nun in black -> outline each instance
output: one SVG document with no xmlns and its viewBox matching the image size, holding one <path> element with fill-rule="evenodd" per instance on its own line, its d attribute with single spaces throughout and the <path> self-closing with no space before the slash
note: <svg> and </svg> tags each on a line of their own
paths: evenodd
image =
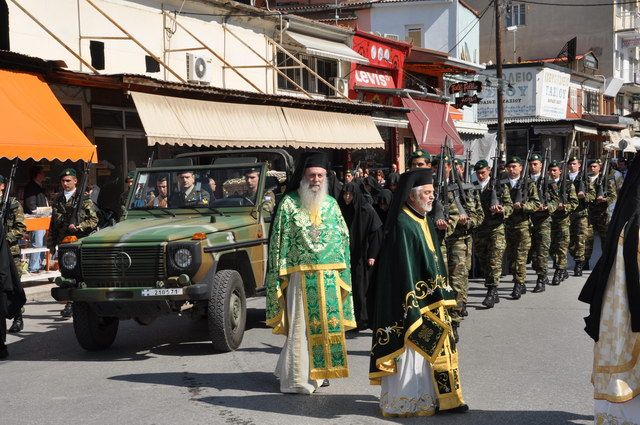
<svg viewBox="0 0 640 425">
<path fill-rule="evenodd" d="M 392 191 L 388 189 L 383 189 L 378 195 L 375 203 L 374 208 L 376 212 L 384 225 L 386 221 L 387 213 L 392 201 L 393 195 Z"/>
<path fill-rule="evenodd" d="M 356 321 L 360 330 L 368 328 L 369 316 L 367 310 L 366 296 L 372 271 L 380 246 L 382 235 L 382 222 L 371 205 L 365 201 L 359 187 L 353 183 L 345 183 L 338 200 L 339 205 L 350 233 L 350 251 L 351 259 L 352 291 Z"/>
<path fill-rule="evenodd" d="M 5 344 L 6 338 L 6 319 L 12 319 L 19 313 L 26 302 L 26 298 L 8 245 L 5 229 L 0 219 L 0 361 L 9 355 Z"/>
</svg>

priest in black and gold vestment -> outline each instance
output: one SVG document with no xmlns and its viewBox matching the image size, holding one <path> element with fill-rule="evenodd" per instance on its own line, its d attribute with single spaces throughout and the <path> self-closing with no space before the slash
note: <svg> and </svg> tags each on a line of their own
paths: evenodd
<svg viewBox="0 0 640 425">
<path fill-rule="evenodd" d="M 447 281 L 447 272 L 440 251 L 439 244 L 432 222 L 426 215 L 431 209 L 434 198 L 432 171 L 428 169 L 415 169 L 401 175 L 398 189 L 391 205 L 385 225 L 385 237 L 379 257 L 375 280 L 375 306 L 373 314 L 373 336 L 369 376 L 372 384 L 381 384 L 380 408 L 384 416 L 430 416 L 439 411 L 465 412 L 469 409 L 462 398 L 458 363 L 458 355 L 452 335 L 451 321 L 448 309 L 456 306 L 456 294 Z"/>
</svg>

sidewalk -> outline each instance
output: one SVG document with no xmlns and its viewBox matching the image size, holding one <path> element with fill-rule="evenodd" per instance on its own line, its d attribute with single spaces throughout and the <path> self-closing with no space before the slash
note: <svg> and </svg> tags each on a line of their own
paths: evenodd
<svg viewBox="0 0 640 425">
<path fill-rule="evenodd" d="M 27 302 L 36 301 L 53 301 L 53 298 L 51 296 L 51 289 L 57 286 L 48 280 L 49 276 L 43 274 L 42 278 L 34 279 L 33 278 L 22 282 L 25 291 Z"/>
</svg>

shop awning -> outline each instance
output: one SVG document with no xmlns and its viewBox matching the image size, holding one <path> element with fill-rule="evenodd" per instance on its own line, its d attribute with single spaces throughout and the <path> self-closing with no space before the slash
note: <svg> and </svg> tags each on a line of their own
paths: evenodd
<svg viewBox="0 0 640 425">
<path fill-rule="evenodd" d="M 147 136 L 149 144 L 219 147 L 279 147 L 353 149 L 384 148 L 384 144 L 371 116 L 300 109 L 275 106 L 216 102 L 132 92 L 132 96 Z"/>
<path fill-rule="evenodd" d="M 38 161 L 44 159 L 48 160 L 97 161 L 96 148 L 86 137 L 63 108 L 47 84 L 35 75 L 23 73 L 0 70 L 0 129 L 0 156 L 11 159 L 16 158 L 23 160 L 32 159 Z"/>
<path fill-rule="evenodd" d="M 414 109 L 407 114 L 412 131 L 419 146 L 432 154 L 439 154 L 441 146 L 448 137 L 456 155 L 464 154 L 464 147 L 462 142 L 448 111 L 448 105 L 444 103 L 402 98 L 403 106 Z"/>
<path fill-rule="evenodd" d="M 319 38 L 291 31 L 286 31 L 285 35 L 289 38 L 289 42 L 304 48 L 305 52 L 310 55 L 346 61 L 356 63 L 368 65 L 369 61 L 363 56 L 357 53 L 345 44 L 338 42 Z"/>
</svg>

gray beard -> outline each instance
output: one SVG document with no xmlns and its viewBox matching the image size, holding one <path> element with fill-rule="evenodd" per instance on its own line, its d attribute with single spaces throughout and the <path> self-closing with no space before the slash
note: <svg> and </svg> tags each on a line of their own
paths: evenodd
<svg viewBox="0 0 640 425">
<path fill-rule="evenodd" d="M 300 184 L 298 191 L 300 198 L 302 207 L 308 211 L 318 211 L 326 197 L 328 192 L 328 184 L 326 178 L 324 181 L 319 190 L 315 192 L 310 189 L 310 185 L 307 181 L 303 179 Z"/>
</svg>

